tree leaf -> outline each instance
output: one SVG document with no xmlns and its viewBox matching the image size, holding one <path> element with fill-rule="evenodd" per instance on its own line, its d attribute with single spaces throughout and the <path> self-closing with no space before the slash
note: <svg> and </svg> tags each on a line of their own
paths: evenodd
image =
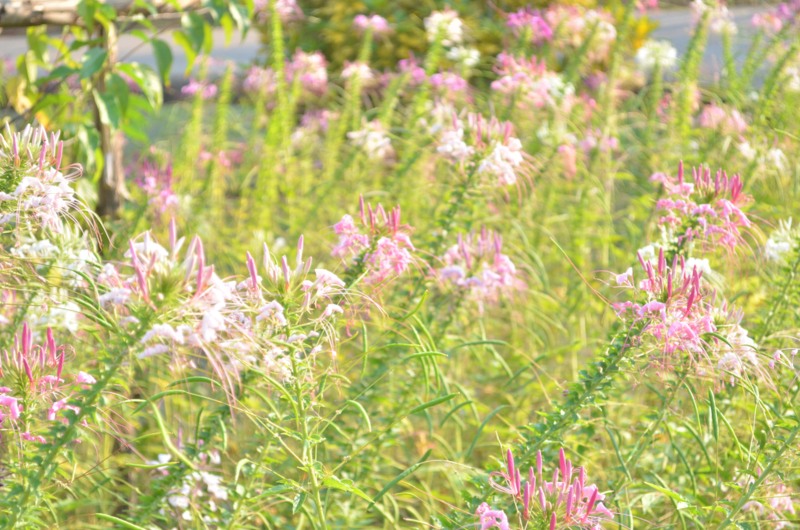
<svg viewBox="0 0 800 530">
<path fill-rule="evenodd" d="M 101 48 L 90 48 L 83 57 L 80 73 L 81 78 L 85 79 L 89 78 L 98 72 L 102 68 L 106 61 L 108 55 L 107 51 Z"/>
<path fill-rule="evenodd" d="M 101 122 L 114 128 L 118 128 L 120 124 L 120 110 L 116 99 L 110 93 L 99 93 L 96 89 L 92 91 L 95 103 L 97 107 Z"/>
<path fill-rule="evenodd" d="M 164 84 L 169 86 L 169 76 L 173 60 L 173 55 L 170 47 L 167 43 L 160 39 L 153 39 L 151 42 L 153 49 L 159 74 Z"/>
</svg>

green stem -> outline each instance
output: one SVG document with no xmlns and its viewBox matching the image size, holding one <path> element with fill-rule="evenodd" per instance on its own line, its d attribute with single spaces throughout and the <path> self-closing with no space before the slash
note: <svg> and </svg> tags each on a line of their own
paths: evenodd
<svg viewBox="0 0 800 530">
<path fill-rule="evenodd" d="M 718 530 L 722 530 L 732 524 L 733 519 L 741 510 L 746 503 L 747 503 L 758 488 L 768 477 L 784 452 L 792 445 L 794 440 L 800 432 L 800 423 L 791 432 L 789 436 L 774 455 L 767 466 L 750 486 L 746 492 L 739 500 L 729 513 L 725 520 L 719 525 Z"/>
</svg>

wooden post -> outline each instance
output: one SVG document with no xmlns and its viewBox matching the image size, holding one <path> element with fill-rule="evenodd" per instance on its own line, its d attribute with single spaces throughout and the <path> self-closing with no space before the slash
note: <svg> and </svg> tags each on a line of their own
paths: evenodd
<svg viewBox="0 0 800 530">
<path fill-rule="evenodd" d="M 128 197 L 126 188 L 123 161 L 123 151 L 124 139 L 121 131 L 115 130 L 108 124 L 101 121 L 99 111 L 95 107 L 95 125 L 100 135 L 100 147 L 103 154 L 103 167 L 98 189 L 97 214 L 101 217 L 116 218 L 122 205 L 123 200 Z M 118 34 L 114 22 L 108 24 L 107 29 L 100 29 L 105 44 L 107 53 L 107 63 L 111 68 L 118 60 Z M 98 72 L 96 84 L 98 89 L 101 93 L 105 91 L 105 70 Z"/>
</svg>

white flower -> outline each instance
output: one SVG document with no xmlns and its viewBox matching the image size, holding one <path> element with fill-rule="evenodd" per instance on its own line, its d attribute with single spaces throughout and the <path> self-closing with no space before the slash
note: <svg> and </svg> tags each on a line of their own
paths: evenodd
<svg viewBox="0 0 800 530">
<path fill-rule="evenodd" d="M 784 71 L 786 78 L 784 84 L 785 89 L 791 92 L 800 92 L 800 67 L 796 66 L 788 66 Z"/>
<path fill-rule="evenodd" d="M 742 156 L 749 161 L 754 160 L 757 155 L 757 151 L 749 142 L 745 141 L 738 144 L 737 148 Z"/>
<path fill-rule="evenodd" d="M 637 64 L 642 71 L 646 73 L 652 72 L 658 66 L 664 72 L 673 70 L 677 64 L 677 51 L 669 41 L 657 40 L 647 40 L 637 52 L 635 58 Z"/>
<path fill-rule="evenodd" d="M 424 24 L 429 42 L 433 43 L 440 39 L 441 44 L 447 47 L 453 46 L 462 42 L 463 38 L 463 23 L 456 12 L 447 8 L 446 10 L 432 12 L 431 15 L 424 20 Z"/>
<path fill-rule="evenodd" d="M 178 494 L 170 495 L 167 499 L 170 505 L 176 508 L 184 509 L 189 507 L 190 501 L 188 497 L 184 495 Z M 191 520 L 191 516 L 190 514 L 187 520 Z"/>
<path fill-rule="evenodd" d="M 155 324 L 143 337 L 140 342 L 144 344 L 151 341 L 155 338 L 164 338 L 180 344 L 184 344 L 184 337 L 169 324 L 163 323 L 165 324 Z"/>
<path fill-rule="evenodd" d="M 272 301 L 262 307 L 256 319 L 258 321 L 266 320 L 274 325 L 281 326 L 287 326 L 287 321 L 284 315 L 284 308 L 278 301 Z"/>
<path fill-rule="evenodd" d="M 651 244 L 641 248 L 638 251 L 639 256 L 640 254 L 642 260 L 646 262 L 650 261 L 651 262 L 657 259 L 662 245 L 657 244 Z"/>
<path fill-rule="evenodd" d="M 800 232 L 797 228 L 792 228 L 792 219 L 791 218 L 779 222 L 779 227 L 772 233 L 765 246 L 765 254 L 767 259 L 774 262 L 783 262 L 798 242 L 798 236 Z"/>
<path fill-rule="evenodd" d="M 217 332 L 225 328 L 226 324 L 224 317 L 219 309 L 213 308 L 207 311 L 206 310 L 200 325 L 200 336 L 204 342 L 209 342 L 214 341 L 217 337 Z"/>
<path fill-rule="evenodd" d="M 708 13 L 709 29 L 712 33 L 721 34 L 725 33 L 731 35 L 735 34 L 738 30 L 730 12 L 726 6 L 714 0 L 695 0 L 691 3 L 691 7 L 693 14 L 693 18 L 696 24 Z"/>
<path fill-rule="evenodd" d="M 522 146 L 518 138 L 511 137 L 504 143 L 496 143 L 488 156 L 480 162 L 477 173 L 486 173 L 497 177 L 500 185 L 515 185 L 517 178 L 515 169 L 523 163 Z"/>
<path fill-rule="evenodd" d="M 349 62 L 351 63 L 346 63 L 341 73 L 341 77 L 346 80 L 357 78 L 364 84 L 368 84 L 375 79 L 375 74 L 369 65 L 363 62 Z"/>
<path fill-rule="evenodd" d="M 456 63 L 464 66 L 468 68 L 472 68 L 476 66 L 480 60 L 480 53 L 478 49 L 461 46 L 451 48 L 445 56 L 450 60 Z"/>
<path fill-rule="evenodd" d="M 358 131 L 352 131 L 347 133 L 347 137 L 355 147 L 361 148 L 370 159 L 378 161 L 384 161 L 390 159 L 394 154 L 390 138 L 386 134 L 380 122 L 376 121 L 371 121 Z"/>
<path fill-rule="evenodd" d="M 464 128 L 458 128 L 445 131 L 440 138 L 440 144 L 437 148 L 437 152 L 441 154 L 445 157 L 455 162 L 459 162 L 471 157 L 474 153 L 474 148 L 466 144 L 463 139 L 464 135 Z"/>
<path fill-rule="evenodd" d="M 774 165 L 777 170 L 781 172 L 785 171 L 788 160 L 786 156 L 782 150 L 778 148 L 771 148 L 766 154 L 766 159 Z"/>
<path fill-rule="evenodd" d="M 712 275 L 713 273 L 709 263 L 708 259 L 689 258 L 685 260 L 684 268 L 685 274 L 691 274 L 695 269 L 701 273 L 705 276 Z"/>
</svg>

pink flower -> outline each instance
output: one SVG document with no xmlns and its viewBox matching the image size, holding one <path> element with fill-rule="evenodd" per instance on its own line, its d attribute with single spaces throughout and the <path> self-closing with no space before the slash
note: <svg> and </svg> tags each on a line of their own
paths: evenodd
<svg viewBox="0 0 800 530">
<path fill-rule="evenodd" d="M 558 467 L 554 468 L 552 474 L 545 474 L 541 452 L 537 453 L 535 467 L 530 467 L 525 474 L 516 466 L 512 452 L 507 450 L 505 471 L 497 471 L 490 473 L 489 482 L 492 488 L 501 493 L 511 497 L 510 502 L 517 507 L 528 528 L 566 528 L 599 529 L 604 521 L 613 519 L 613 515 L 602 503 L 603 497 L 596 485 L 586 485 L 586 474 L 584 468 L 575 468 L 561 448 Z M 492 509 L 486 502 L 479 506 L 476 512 L 481 524 L 481 528 L 509 528 L 507 519 L 504 512 Z M 494 479 L 501 478 L 501 483 Z"/>
<path fill-rule="evenodd" d="M 136 182 L 149 198 L 149 204 L 154 206 L 155 211 L 159 214 L 163 214 L 171 210 L 175 210 L 179 205 L 179 199 L 173 188 L 173 176 L 171 163 L 167 163 L 165 167 L 161 167 L 154 162 L 149 160 L 144 160 L 139 168 L 140 174 Z"/>
<path fill-rule="evenodd" d="M 468 91 L 469 84 L 467 80 L 455 73 L 451 72 L 440 72 L 442 73 L 433 74 L 430 78 L 431 85 L 435 88 L 439 89 L 447 93 L 462 93 Z"/>
<path fill-rule="evenodd" d="M 536 45 L 552 40 L 554 34 L 552 28 L 542 15 L 537 11 L 526 8 L 513 13 L 508 13 L 507 25 L 517 37 L 528 39 Z"/>
<path fill-rule="evenodd" d="M 344 258 L 360 258 L 360 262 L 366 272 L 365 281 L 372 284 L 381 283 L 390 278 L 398 276 L 407 270 L 413 262 L 412 253 L 415 249 L 408 235 L 411 227 L 400 223 L 400 208 L 396 207 L 387 213 L 380 204 L 374 210 L 371 205 L 366 205 L 361 197 L 360 206 L 361 228 L 357 227 L 351 215 L 344 215 L 339 223 L 334 226 L 334 230 L 339 236 L 339 242 L 332 251 L 333 256 Z"/>
<path fill-rule="evenodd" d="M 191 79 L 187 84 L 181 88 L 181 93 L 186 96 L 193 96 L 199 94 L 202 99 L 211 99 L 216 96 L 218 90 L 216 85 Z"/>
<path fill-rule="evenodd" d="M 20 434 L 21 438 L 27 441 L 34 441 L 42 444 L 46 443 L 46 439 L 44 437 L 36 435 L 33 435 L 29 432 L 27 431 Z"/>
<path fill-rule="evenodd" d="M 270 68 L 262 68 L 257 66 L 253 66 L 247 70 L 246 76 L 242 84 L 242 88 L 246 92 L 255 94 L 261 92 L 268 94 L 272 94 L 276 89 L 277 82 L 274 71 Z"/>
<path fill-rule="evenodd" d="M 319 52 L 308 53 L 298 49 L 293 55 L 291 61 L 286 64 L 285 71 L 287 78 L 287 82 L 292 83 L 298 82 L 300 87 L 306 95 L 318 97 L 324 95 L 328 89 L 328 83 L 327 62 L 323 54 Z"/>
<path fill-rule="evenodd" d="M 494 510 L 486 503 L 482 503 L 476 511 L 476 515 L 480 518 L 480 530 L 487 530 L 493 528 L 497 528 L 501 530 L 510 530 L 510 528 L 506 514 L 501 510 Z"/>
<path fill-rule="evenodd" d="M 0 406 L 7 408 L 8 415 L 15 421 L 19 419 L 21 412 L 21 408 L 19 404 L 17 399 L 13 397 L 4 395 L 0 395 Z"/>
<path fill-rule="evenodd" d="M 736 135 L 743 133 L 747 128 L 747 123 L 744 117 L 739 111 L 735 109 L 728 111 L 714 104 L 709 104 L 704 107 L 697 121 L 701 127 L 720 130 L 722 132 L 727 134 Z"/>
<path fill-rule="evenodd" d="M 750 227 L 751 223 L 741 208 L 750 201 L 749 197 L 742 193 L 743 185 L 740 177 L 736 175 L 730 177 L 721 169 L 713 177 L 709 168 L 696 168 L 692 170 L 693 183 L 685 180 L 683 167 L 681 163 L 677 177 L 671 178 L 663 174 L 656 177 L 663 185 L 668 197 L 657 201 L 657 210 L 663 212 L 658 222 L 677 237 L 680 245 L 686 245 L 696 240 L 702 241 L 711 246 L 717 245 L 732 250 L 742 242 L 741 230 Z"/>
<path fill-rule="evenodd" d="M 406 59 L 401 59 L 398 63 L 397 68 L 398 72 L 408 75 L 410 79 L 409 81 L 412 86 L 421 85 L 427 77 L 425 70 L 418 62 L 413 55 Z"/>
<path fill-rule="evenodd" d="M 517 269 L 509 257 L 502 253 L 502 239 L 499 235 L 484 228 L 481 232 L 458 237 L 458 242 L 447 250 L 441 259 L 443 266 L 435 272 L 442 282 L 452 284 L 464 290 L 468 298 L 476 302 L 481 312 L 486 304 L 496 304 L 502 296 L 508 296 L 522 288 L 524 284 L 518 277 Z"/>
<path fill-rule="evenodd" d="M 84 385 L 92 385 L 96 383 L 96 379 L 92 376 L 86 372 L 80 371 L 76 378 L 76 383 Z"/>
<path fill-rule="evenodd" d="M 363 32 L 370 31 L 375 35 L 384 35 L 390 32 L 390 27 L 386 19 L 378 15 L 373 15 L 369 16 L 362 14 L 358 14 L 354 19 L 353 25 L 357 29 Z"/>
</svg>

